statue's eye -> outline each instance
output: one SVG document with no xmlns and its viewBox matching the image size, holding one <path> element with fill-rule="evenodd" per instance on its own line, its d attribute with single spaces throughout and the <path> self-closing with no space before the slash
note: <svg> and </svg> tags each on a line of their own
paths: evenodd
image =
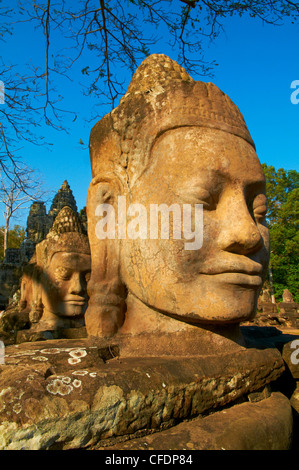
<svg viewBox="0 0 299 470">
<path fill-rule="evenodd" d="M 216 208 L 216 199 L 207 189 L 200 187 L 192 187 L 191 185 L 191 187 L 184 190 L 184 200 L 190 204 L 202 204 L 204 210 L 215 210 Z"/>
<path fill-rule="evenodd" d="M 204 189 L 200 189 L 198 192 L 197 197 L 197 204 L 202 204 L 204 210 L 209 210 L 211 211 L 216 209 L 216 200 L 214 196 L 208 191 Z"/>
<path fill-rule="evenodd" d="M 72 271 L 64 267 L 58 267 L 55 271 L 55 277 L 60 280 L 68 280 L 70 279 L 72 275 Z"/>
</svg>

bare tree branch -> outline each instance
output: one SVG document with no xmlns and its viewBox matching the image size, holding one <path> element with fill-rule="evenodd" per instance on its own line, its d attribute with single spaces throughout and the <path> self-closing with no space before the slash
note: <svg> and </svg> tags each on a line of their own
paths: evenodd
<svg viewBox="0 0 299 470">
<path fill-rule="evenodd" d="M 48 197 L 49 191 L 45 189 L 38 173 L 33 169 L 25 165 L 20 165 L 19 163 L 17 173 L 12 165 L 11 167 L 11 171 L 9 175 L 0 174 L 0 202 L 3 207 L 3 215 L 5 220 L 4 237 L 4 255 L 8 245 L 8 240 L 9 228 L 11 219 L 21 208 L 28 209 L 28 204 L 35 200 Z M 20 186 L 19 180 L 21 180 L 23 186 Z"/>
</svg>

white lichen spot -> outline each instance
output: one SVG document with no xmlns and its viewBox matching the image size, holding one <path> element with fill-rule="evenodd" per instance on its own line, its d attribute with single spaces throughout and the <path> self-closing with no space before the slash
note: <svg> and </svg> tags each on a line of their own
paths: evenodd
<svg viewBox="0 0 299 470">
<path fill-rule="evenodd" d="M 61 351 L 61 349 L 57 348 L 47 348 L 49 349 L 45 349 L 41 350 L 41 353 L 46 354 L 59 354 Z"/>
<path fill-rule="evenodd" d="M 72 382 L 72 384 L 75 388 L 79 388 L 81 386 L 82 382 L 80 380 L 76 379 Z"/>
<path fill-rule="evenodd" d="M 69 377 L 58 377 L 61 378 L 62 382 L 67 384 L 71 383 L 71 378 Z"/>
<path fill-rule="evenodd" d="M 162 387 L 165 388 L 166 386 L 166 384 L 164 383 L 162 383 Z"/>
<path fill-rule="evenodd" d="M 79 358 L 69 358 L 68 361 L 68 363 L 73 365 L 74 364 L 80 363 L 81 361 L 81 359 Z"/>
<path fill-rule="evenodd" d="M 21 351 L 14 354 L 8 355 L 7 356 L 11 358 L 17 358 L 25 356 L 30 356 L 35 355 L 38 350 L 33 350 L 31 351 Z"/>
<path fill-rule="evenodd" d="M 149 379 L 150 378 L 150 374 L 146 373 L 146 375 Z"/>
<path fill-rule="evenodd" d="M 73 350 L 69 352 L 69 355 L 74 358 L 82 358 L 86 356 L 87 355 L 87 351 L 83 349 L 76 349 L 78 350 Z"/>
<path fill-rule="evenodd" d="M 72 375 L 75 375 L 84 376 L 88 374 L 88 371 L 84 370 L 76 370 L 78 371 L 74 371 L 73 370 Z"/>
<path fill-rule="evenodd" d="M 72 385 L 64 383 L 62 379 L 60 378 L 55 378 L 46 387 L 48 392 L 54 395 L 59 395 L 64 396 L 70 394 L 73 389 Z"/>
<path fill-rule="evenodd" d="M 231 380 L 227 382 L 227 386 L 231 388 L 232 389 L 236 388 L 236 387 L 238 383 L 240 378 L 242 378 L 242 374 L 238 373 L 230 379 Z"/>
<path fill-rule="evenodd" d="M 20 403 L 16 403 L 15 405 L 14 403 L 13 410 L 16 414 L 18 414 L 22 411 L 22 407 Z"/>
<path fill-rule="evenodd" d="M 87 355 L 87 351 L 83 349 L 74 349 L 76 350 L 71 350 L 69 351 L 69 355 L 72 357 L 68 359 L 68 363 L 71 364 L 75 364 L 81 362 L 81 358 L 85 357 Z"/>
<path fill-rule="evenodd" d="M 48 358 L 44 356 L 35 356 L 37 357 L 32 357 L 32 360 L 43 362 L 49 361 L 48 360 Z"/>
<path fill-rule="evenodd" d="M 7 387 L 9 388 L 3 389 L 0 391 L 0 397 L 2 396 L 9 395 L 13 390 L 13 388 L 11 387 Z"/>
<path fill-rule="evenodd" d="M 93 372 L 89 373 L 89 376 L 94 378 L 95 376 L 96 378 L 97 374 L 96 372 Z"/>
</svg>

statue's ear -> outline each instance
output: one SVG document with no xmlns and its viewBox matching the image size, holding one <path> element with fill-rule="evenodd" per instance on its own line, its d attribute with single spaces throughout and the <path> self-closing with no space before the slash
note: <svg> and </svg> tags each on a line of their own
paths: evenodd
<svg viewBox="0 0 299 470">
<path fill-rule="evenodd" d="M 88 226 L 88 235 L 92 253 L 92 260 L 95 260 L 99 253 L 98 247 L 95 254 L 93 248 L 93 246 L 99 247 L 100 243 L 107 240 L 115 240 L 115 245 L 118 245 L 116 231 L 118 208 L 118 196 L 122 194 L 122 188 L 118 179 L 114 178 L 108 178 L 106 174 L 105 178 L 97 177 L 92 180 L 89 187 L 87 199 L 87 209 L 86 207 Z M 106 233 L 110 228 L 110 234 Z M 105 230 L 103 229 L 106 224 Z"/>
<path fill-rule="evenodd" d="M 29 314 L 29 319 L 31 323 L 38 323 L 41 318 L 43 313 L 42 294 L 42 278 L 43 270 L 39 265 L 35 265 L 33 272 L 32 281 L 32 297 L 31 308 Z"/>
<path fill-rule="evenodd" d="M 85 315 L 85 321 L 88 334 L 92 336 L 102 336 L 109 337 L 116 333 L 121 326 L 124 320 L 125 302 L 125 286 L 121 283 L 120 276 L 120 247 L 116 232 L 116 220 L 118 196 L 121 194 L 122 189 L 118 181 L 114 178 L 108 179 L 107 177 L 104 179 L 99 178 L 92 180 L 88 191 L 87 204 L 88 233 L 91 252 L 91 276 L 88 286 L 89 301 L 88 308 Z M 107 224 L 111 224 L 110 228 L 114 229 L 114 236 L 110 231 L 109 236 L 101 236 L 99 229 L 99 225 L 103 219 L 103 216 L 106 209 L 111 212 L 111 217 L 106 219 Z"/>
<path fill-rule="evenodd" d="M 98 176 L 92 179 L 89 187 L 87 199 L 87 218 L 91 220 L 95 214 L 97 207 L 102 204 L 108 204 L 112 205 L 116 209 L 118 198 L 119 195 L 124 194 L 124 189 L 121 184 L 120 180 L 113 175 L 109 176 L 105 175 L 105 177 Z"/>
</svg>

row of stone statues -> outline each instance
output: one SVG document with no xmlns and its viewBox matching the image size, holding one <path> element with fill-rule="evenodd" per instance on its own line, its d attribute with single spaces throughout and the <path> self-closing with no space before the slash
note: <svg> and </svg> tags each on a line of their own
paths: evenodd
<svg viewBox="0 0 299 470">
<path fill-rule="evenodd" d="M 265 223 L 266 198 L 264 174 L 255 151 L 255 147 L 241 113 L 228 97 L 213 84 L 194 81 L 181 67 L 166 56 L 154 55 L 144 61 L 134 75 L 128 90 L 118 107 L 96 124 L 91 133 L 90 148 L 93 179 L 89 188 L 87 204 L 88 231 L 93 267 L 88 287 L 89 302 L 85 317 L 87 331 L 90 336 L 110 337 L 116 334 L 134 336 L 145 334 L 168 333 L 178 328 L 196 334 L 197 326 L 203 324 L 228 326 L 231 330 L 242 321 L 250 319 L 255 312 L 259 292 L 266 274 L 269 255 L 269 233 Z M 190 202 L 202 204 L 204 208 L 202 249 L 184 250 L 184 240 L 119 239 L 100 239 L 97 235 L 97 206 L 108 203 L 117 211 L 118 197 L 122 196 L 133 204 L 142 204 L 150 214 L 150 204 L 182 204 Z M 41 271 L 33 276 L 33 302 L 38 312 L 39 304 L 43 305 L 42 325 L 57 323 L 51 312 L 55 315 L 56 303 L 55 285 L 64 285 L 63 277 L 57 274 L 62 267 L 58 263 L 62 249 L 52 256 L 56 246 L 64 245 L 65 253 L 83 244 L 58 231 L 63 214 L 56 217 L 54 225 L 45 242 L 36 246 L 36 269 Z M 82 249 L 88 271 L 87 248 Z M 57 273 L 51 271 L 53 262 Z"/>
<path fill-rule="evenodd" d="M 7 350 L 7 362 L 0 375 L 0 417 L 2 426 L 0 448 L 78 448 L 91 446 L 134 449 L 165 445 L 172 449 L 206 448 L 253 449 L 286 449 L 290 447 L 292 432 L 292 412 L 289 399 L 272 386 L 286 369 L 281 354 L 271 341 L 261 344 L 261 339 L 250 336 L 250 330 L 241 330 L 240 324 L 254 318 L 260 292 L 267 273 L 270 249 L 269 231 L 266 225 L 266 189 L 264 173 L 242 114 L 229 98 L 213 84 L 194 81 L 181 66 L 164 55 L 153 54 L 140 65 L 119 105 L 95 125 L 91 132 L 90 149 L 92 176 L 87 199 L 88 237 L 75 214 L 68 206 L 61 208 L 45 240 L 37 244 L 34 257 L 23 276 L 20 308 L 28 313 L 32 332 L 48 332 L 85 325 L 87 338 L 78 341 L 60 340 L 55 336 L 45 336 L 34 344 L 11 345 Z M 154 214 L 156 208 L 168 208 L 168 233 L 148 224 L 147 215 Z M 197 234 L 200 247 L 186 249 L 185 243 Z M 177 207 L 190 222 L 187 228 L 178 216 Z M 134 217 L 128 237 L 127 216 Z M 8 390 L 18 390 L 11 401 Z M 126 215 L 121 209 L 128 204 Z"/>
<path fill-rule="evenodd" d="M 266 275 L 269 256 L 269 233 L 265 223 L 266 203 L 264 174 L 255 151 L 255 147 L 240 111 L 223 92 L 211 83 L 196 82 L 175 62 L 163 55 L 153 55 L 144 61 L 136 72 L 126 93 L 118 107 L 97 123 L 92 130 L 90 140 L 92 176 L 87 203 L 88 229 L 78 217 L 76 204 L 68 183 L 64 181 L 47 215 L 44 207 L 32 207 L 28 221 L 28 237 L 38 243 L 33 258 L 25 270 L 22 282 L 20 309 L 29 311 L 32 328 L 43 330 L 76 325 L 77 319 L 85 313 L 86 328 L 89 336 L 110 337 L 116 334 L 137 336 L 141 333 L 166 332 L 176 329 L 179 319 L 180 330 L 193 330 L 198 325 L 235 325 L 252 319 L 255 314 L 260 291 Z M 170 233 L 170 239 L 149 239 L 148 233 L 129 239 L 125 237 L 98 237 L 99 207 L 108 204 L 121 219 L 118 205 L 121 198 L 138 207 L 142 206 L 149 215 L 153 205 L 186 206 L 188 202 L 203 205 L 204 215 L 202 221 L 202 245 L 200 249 L 186 251 L 183 239 L 179 239 Z M 68 295 L 65 285 L 72 282 L 64 273 L 75 272 L 75 265 L 83 294 Z M 193 225 L 198 223 L 193 213 Z M 59 302 L 59 296 L 69 300 Z M 94 267 L 90 273 L 91 257 Z M 78 296 L 77 302 L 68 298 Z M 116 220 L 119 227 L 121 220 Z"/>
<path fill-rule="evenodd" d="M 195 81 L 176 63 L 163 55 L 153 55 L 141 64 L 119 106 L 95 125 L 91 132 L 90 147 L 93 180 L 89 188 L 87 206 L 89 242 L 76 212 L 76 205 L 66 180 L 56 196 L 47 219 L 55 221 L 46 239 L 36 246 L 34 258 L 25 270 L 21 290 L 21 307 L 30 311 L 30 321 L 35 329 L 46 330 L 74 324 L 87 308 L 87 276 L 89 301 L 85 318 L 88 334 L 92 336 L 110 337 L 116 334 L 137 336 L 145 331 L 149 334 L 172 331 L 181 319 L 180 330 L 193 330 L 198 325 L 237 325 L 252 318 L 255 313 L 259 294 L 266 275 L 269 256 L 269 233 L 265 223 L 266 200 L 265 193 L 265 179 L 252 140 L 240 111 L 215 85 Z M 134 204 L 142 205 L 150 214 L 152 204 L 183 205 L 190 201 L 204 205 L 204 215 L 202 228 L 203 246 L 196 250 L 185 250 L 182 239 L 154 240 L 138 236 L 134 239 L 99 237 L 97 231 L 97 207 L 107 203 L 119 213 L 118 202 L 120 196 Z M 79 294 L 69 294 L 65 286 L 73 283 L 68 276 L 76 272 Z M 93 268 L 90 274 L 90 256 L 93 261 Z M 36 231 L 30 224 L 29 233 Z"/>
</svg>

